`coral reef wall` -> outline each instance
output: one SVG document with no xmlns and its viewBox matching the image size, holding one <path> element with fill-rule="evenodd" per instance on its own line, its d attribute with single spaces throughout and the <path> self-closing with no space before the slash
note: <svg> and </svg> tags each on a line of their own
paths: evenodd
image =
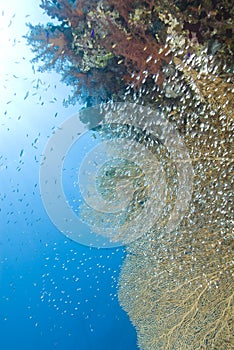
<svg viewBox="0 0 234 350">
<path fill-rule="evenodd" d="M 108 100 L 132 102 L 159 110 L 181 137 L 189 153 L 194 173 L 192 198 L 186 215 L 175 230 L 170 232 L 156 225 L 140 238 L 126 247 L 127 256 L 122 268 L 119 284 L 119 301 L 136 327 L 140 349 L 145 350 L 211 349 L 216 350 L 229 350 L 234 348 L 233 295 L 233 252 L 234 248 L 233 233 L 233 135 L 234 125 L 233 108 L 234 38 L 233 34 L 234 8 L 232 2 L 224 0 L 213 0 L 197 1 L 183 0 L 169 1 L 95 0 L 89 1 L 43 0 L 41 6 L 52 19 L 56 18 L 60 24 L 29 26 L 28 42 L 36 56 L 32 63 L 43 62 L 40 71 L 53 69 L 62 74 L 62 80 L 74 88 L 74 95 L 68 99 L 68 104 L 81 100 L 88 106 Z M 168 204 L 172 209 L 179 179 L 175 177 L 170 181 L 176 186 Z M 150 135 L 146 135 L 145 143 L 152 151 Z M 145 132 L 150 125 L 150 118 L 143 128 Z M 176 165 L 168 162 L 167 168 Z M 160 152 L 156 156 L 161 163 Z"/>
<path fill-rule="evenodd" d="M 192 199 L 187 214 L 176 231 L 168 233 L 164 230 L 153 229 L 138 240 L 127 246 L 127 257 L 123 265 L 119 285 L 119 302 L 128 313 L 137 330 L 140 349 L 149 350 L 161 349 L 165 350 L 186 349 L 217 349 L 226 350 L 233 349 L 234 340 L 233 303 L 234 291 L 233 274 L 233 255 L 234 251 L 233 228 L 233 129 L 234 125 L 233 110 L 233 84 L 214 75 L 212 70 L 216 65 L 213 56 L 209 58 L 206 50 L 193 61 L 183 61 L 175 54 L 173 76 L 168 77 L 165 89 L 168 100 L 160 105 L 162 111 L 180 131 L 192 161 L 194 173 Z M 181 94 L 182 86 L 187 86 L 186 92 Z M 208 61 L 209 68 L 203 69 Z M 172 105 L 167 101 L 173 101 Z M 202 45 L 196 44 L 197 48 Z"/>
<path fill-rule="evenodd" d="M 227 31 L 220 33 L 220 41 L 207 30 L 205 36 L 201 35 L 204 22 L 190 16 L 184 26 L 190 31 L 191 38 L 186 37 L 186 33 L 180 29 L 182 12 L 174 16 L 170 11 L 163 11 L 159 17 L 168 25 L 166 42 L 172 48 L 174 65 L 166 67 L 163 90 L 167 99 L 159 102 L 161 110 L 180 132 L 191 158 L 194 172 L 194 185 L 192 199 L 186 216 L 174 232 L 154 229 L 127 247 L 127 257 L 123 265 L 119 283 L 119 302 L 128 313 L 137 330 L 139 347 L 144 350 L 209 349 L 229 350 L 234 348 L 233 265 L 234 242 L 233 237 L 233 135 L 234 120 L 233 105 L 233 68 L 226 69 L 221 52 L 214 53 L 217 48 L 227 43 L 226 50 L 230 52 L 226 57 L 229 67 L 234 67 Z M 218 7 L 210 11 L 210 17 L 218 15 Z M 226 6 L 226 14 L 230 13 Z M 160 98 L 155 95 L 155 101 Z M 197 12 L 195 6 L 192 11 Z"/>
</svg>

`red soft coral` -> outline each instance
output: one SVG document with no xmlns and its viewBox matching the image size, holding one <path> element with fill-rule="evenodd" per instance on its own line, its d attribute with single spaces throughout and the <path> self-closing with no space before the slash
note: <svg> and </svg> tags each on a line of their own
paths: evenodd
<svg viewBox="0 0 234 350">
<path fill-rule="evenodd" d="M 123 64 L 126 66 L 128 74 L 124 78 L 127 83 L 133 82 L 135 87 L 139 87 L 146 77 L 158 76 L 157 84 L 161 85 L 163 78 L 161 67 L 163 61 L 167 63 L 171 60 L 166 48 L 157 43 L 153 36 L 146 34 L 143 26 L 134 26 L 129 34 L 117 25 L 110 19 L 108 21 L 108 26 L 109 34 L 104 38 L 103 43 L 106 49 L 114 53 L 115 56 L 118 56 L 123 59 Z"/>
</svg>

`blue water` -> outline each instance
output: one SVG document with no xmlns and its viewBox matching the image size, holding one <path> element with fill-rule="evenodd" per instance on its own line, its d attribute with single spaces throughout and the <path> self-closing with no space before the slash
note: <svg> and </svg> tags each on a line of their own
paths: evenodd
<svg viewBox="0 0 234 350">
<path fill-rule="evenodd" d="M 38 6 L 42 1 L 22 2 L 16 0 L 0 1 L 0 25 L 1 45 L 0 66 L 1 80 L 0 93 L 1 97 L 0 112 L 0 350 L 48 350 L 52 349 L 103 350 L 136 350 L 136 332 L 127 315 L 120 307 L 117 296 L 117 286 L 119 273 L 124 257 L 124 248 L 114 249 L 99 249 L 86 247 L 68 239 L 53 225 L 44 208 L 39 189 L 39 167 L 41 156 L 49 137 L 60 124 L 76 112 L 79 106 L 64 108 L 62 103 L 71 91 L 59 82 L 60 77 L 55 74 L 39 73 L 32 67 L 30 60 L 33 56 L 22 37 L 27 31 L 26 22 L 36 23 L 49 21 Z M 68 184 L 63 187 L 69 190 L 73 188 Z M 69 176 L 63 181 L 70 181 Z"/>
<path fill-rule="evenodd" d="M 33 160 L 32 153 L 25 148 L 24 163 L 19 171 L 18 164 L 13 163 L 1 171 L 0 236 L 0 350 L 25 349 L 65 349 L 96 350 L 121 349 L 132 350 L 137 349 L 136 342 L 136 333 L 128 317 L 119 305 L 117 297 L 117 285 L 120 268 L 124 258 L 124 248 L 112 249 L 99 249 L 86 247 L 67 239 L 53 225 L 47 215 L 41 201 L 38 183 L 38 165 Z"/>
</svg>

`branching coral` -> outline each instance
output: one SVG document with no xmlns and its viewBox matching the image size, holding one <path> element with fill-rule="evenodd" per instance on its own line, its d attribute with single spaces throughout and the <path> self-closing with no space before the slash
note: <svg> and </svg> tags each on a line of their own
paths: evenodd
<svg viewBox="0 0 234 350">
<path fill-rule="evenodd" d="M 62 69 L 66 76 L 75 69 L 80 73 L 84 73 L 91 77 L 94 68 L 96 77 L 100 76 L 99 82 L 102 76 L 111 75 L 116 81 L 108 80 L 110 84 L 106 86 L 107 94 L 114 95 L 119 89 L 119 96 L 123 95 L 123 90 L 131 81 L 135 89 L 139 89 L 146 80 L 154 78 L 154 83 L 161 85 L 163 80 L 162 65 L 168 63 L 170 59 L 167 50 L 162 43 L 158 42 L 151 27 L 157 18 L 157 14 L 153 10 L 153 2 L 149 0 L 145 3 L 129 1 L 123 3 L 112 0 L 86 2 L 82 1 L 71 2 L 64 0 L 53 1 L 43 0 L 41 6 L 51 18 L 59 19 L 60 25 L 36 26 L 29 26 L 30 32 L 27 38 L 30 45 L 39 50 L 36 59 L 48 62 L 43 69 Z M 84 75 L 80 74 L 80 81 L 84 89 L 87 79 L 83 79 Z M 79 84 L 74 87 L 76 97 L 81 92 Z M 99 94 L 98 86 L 96 85 L 92 95 Z M 67 70 L 67 62 L 72 69 Z M 61 66 L 54 65 L 58 61 Z"/>
<path fill-rule="evenodd" d="M 29 26 L 30 32 L 27 37 L 29 43 L 37 52 L 36 60 L 46 62 L 42 69 L 55 69 L 65 72 L 66 77 L 65 81 L 73 82 L 75 100 L 79 95 L 90 96 L 98 98 L 99 92 L 98 83 L 92 86 L 92 91 L 85 94 L 80 90 L 80 85 L 85 90 L 86 81 L 90 81 L 90 77 L 95 73 L 95 81 L 102 82 L 104 75 L 112 76 L 105 85 L 101 84 L 100 89 L 106 88 L 106 93 L 101 95 L 123 98 L 123 90 L 130 84 L 134 88 L 132 92 L 139 91 L 147 81 L 148 87 L 154 88 L 155 84 L 162 89 L 165 76 L 163 68 L 169 64 L 174 56 L 179 56 L 174 51 L 174 40 L 186 47 L 187 55 L 197 54 L 201 45 L 208 48 L 211 54 L 222 60 L 223 64 L 227 64 L 227 71 L 233 70 L 232 56 L 233 52 L 232 33 L 233 12 L 229 5 L 224 9 L 225 0 L 218 0 L 216 9 L 213 1 L 208 1 L 203 4 L 192 5 L 179 1 L 175 3 L 169 0 L 159 3 L 153 0 L 141 1 L 93 0 L 88 2 L 81 0 L 77 1 L 59 0 L 43 0 L 41 6 L 50 17 L 59 21 L 60 25 L 36 26 Z M 80 80 L 78 84 L 67 77 L 75 68 L 80 75 Z M 224 29 L 222 25 L 224 18 L 227 20 Z M 172 40 L 168 42 L 166 38 L 170 35 Z M 192 10 L 194 17 L 189 16 Z M 87 73 L 88 79 L 83 75 Z M 36 35 L 39 29 L 40 35 Z"/>
<path fill-rule="evenodd" d="M 48 0 L 42 0 L 41 6 L 51 18 L 55 18 L 59 20 L 60 21 L 68 22 L 69 26 L 76 28 L 79 24 L 80 21 L 85 17 L 85 13 L 87 12 L 90 7 L 94 6 L 97 2 L 97 0 L 92 0 L 88 2 L 83 0 L 84 1 L 76 1 L 58 0 L 54 1 Z"/>
<path fill-rule="evenodd" d="M 113 51 L 116 56 L 120 57 L 120 63 L 121 61 L 121 57 L 124 65 L 127 69 L 128 76 L 124 76 L 124 80 L 128 83 L 133 83 L 135 88 L 141 86 L 147 78 L 158 74 L 157 84 L 161 86 L 163 79 L 163 75 L 161 69 L 162 61 L 167 63 L 171 60 L 167 55 L 167 50 L 162 48 L 153 37 L 147 36 L 143 29 L 135 27 L 130 33 L 126 33 L 123 29 L 118 28 L 115 24 L 109 22 L 110 34 L 104 39 L 104 44 L 108 50 Z"/>
<path fill-rule="evenodd" d="M 106 1 L 113 5 L 114 10 L 106 13 L 101 22 L 107 33 L 102 41 L 104 46 L 111 52 L 113 52 L 115 56 L 119 57 L 119 64 L 123 64 L 127 68 L 127 73 L 124 77 L 125 82 L 134 84 L 135 89 L 141 87 L 148 77 L 158 75 L 157 84 L 161 85 L 163 78 L 163 74 L 161 69 L 163 62 L 167 64 L 170 60 L 170 56 L 168 50 L 162 45 L 158 43 L 153 33 L 149 29 L 153 21 L 157 18 L 157 14 L 151 10 L 151 5 L 143 5 L 140 3 L 128 1 L 123 4 L 116 1 Z"/>
<path fill-rule="evenodd" d="M 233 167 L 234 163 L 233 152 L 233 114 L 230 114 L 231 109 L 216 108 L 211 98 L 207 99 L 205 85 L 201 89 L 207 104 L 212 103 L 205 111 L 199 108 L 193 113 L 186 106 L 186 100 L 180 101 L 181 107 L 181 114 L 173 121 L 178 128 L 183 118 L 183 113 L 188 113 L 188 121 L 183 139 L 193 163 L 194 175 L 193 194 L 189 209 L 186 215 L 177 230 L 169 233 L 163 230 L 153 229 L 135 242 L 131 243 L 127 248 L 128 254 L 122 269 L 119 286 L 119 302 L 128 313 L 137 330 L 140 349 L 154 350 L 159 349 L 165 350 L 184 349 L 211 349 L 232 350 L 234 341 L 233 316 L 234 312 L 233 257 L 234 249 L 232 212 L 233 214 Z M 198 74 L 191 72 L 191 80 L 196 79 Z M 165 106 L 164 112 L 168 114 L 169 108 Z M 187 74 L 186 68 L 180 67 Z M 194 126 L 198 127 L 194 133 Z"/>
<path fill-rule="evenodd" d="M 141 242 L 129 249 L 129 254 L 122 269 L 119 292 L 120 303 L 128 313 L 138 332 L 138 340 L 140 348 L 150 350 L 161 349 L 165 350 L 180 349 L 212 349 L 229 350 L 233 348 L 233 322 L 234 300 L 232 277 L 233 266 L 232 265 L 233 241 L 222 237 L 216 232 L 200 228 L 194 232 L 177 232 L 177 238 L 171 241 L 165 236 L 164 240 L 156 240 L 152 234 L 148 236 L 148 243 L 144 244 Z"/>
<path fill-rule="evenodd" d="M 30 24 L 29 25 L 30 32 L 26 39 L 30 42 L 32 50 L 36 55 L 32 62 L 40 61 L 43 56 L 44 60 L 44 65 L 40 68 L 43 70 L 49 70 L 53 68 L 58 69 L 67 62 L 67 58 L 72 54 L 71 39 L 71 33 L 70 29 L 63 26 L 58 26 L 50 24 L 46 26 L 38 25 L 34 27 Z"/>
</svg>

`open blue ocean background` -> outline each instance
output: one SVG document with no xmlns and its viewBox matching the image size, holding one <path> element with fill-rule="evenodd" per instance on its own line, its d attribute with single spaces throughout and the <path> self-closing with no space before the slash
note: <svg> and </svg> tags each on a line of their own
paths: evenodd
<svg viewBox="0 0 234 350">
<path fill-rule="evenodd" d="M 136 350 L 136 332 L 127 315 L 120 307 L 117 296 L 118 278 L 125 253 L 123 247 L 112 249 L 99 249 L 83 246 L 66 238 L 51 222 L 45 210 L 41 199 L 39 185 L 39 168 L 41 155 L 48 139 L 55 129 L 65 120 L 79 110 L 81 106 L 63 107 L 63 100 L 69 95 L 69 89 L 59 82 L 59 75 L 38 73 L 30 62 L 32 55 L 22 36 L 27 32 L 26 22 L 36 23 L 49 21 L 40 9 L 38 0 L 20 2 L 16 0 L 0 1 L 0 74 L 1 80 L 0 95 L 1 99 L 0 110 L 0 350 L 22 349 L 27 350 L 73 349 L 82 350 Z M 72 181 L 71 177 L 67 176 L 64 181 Z"/>
</svg>

